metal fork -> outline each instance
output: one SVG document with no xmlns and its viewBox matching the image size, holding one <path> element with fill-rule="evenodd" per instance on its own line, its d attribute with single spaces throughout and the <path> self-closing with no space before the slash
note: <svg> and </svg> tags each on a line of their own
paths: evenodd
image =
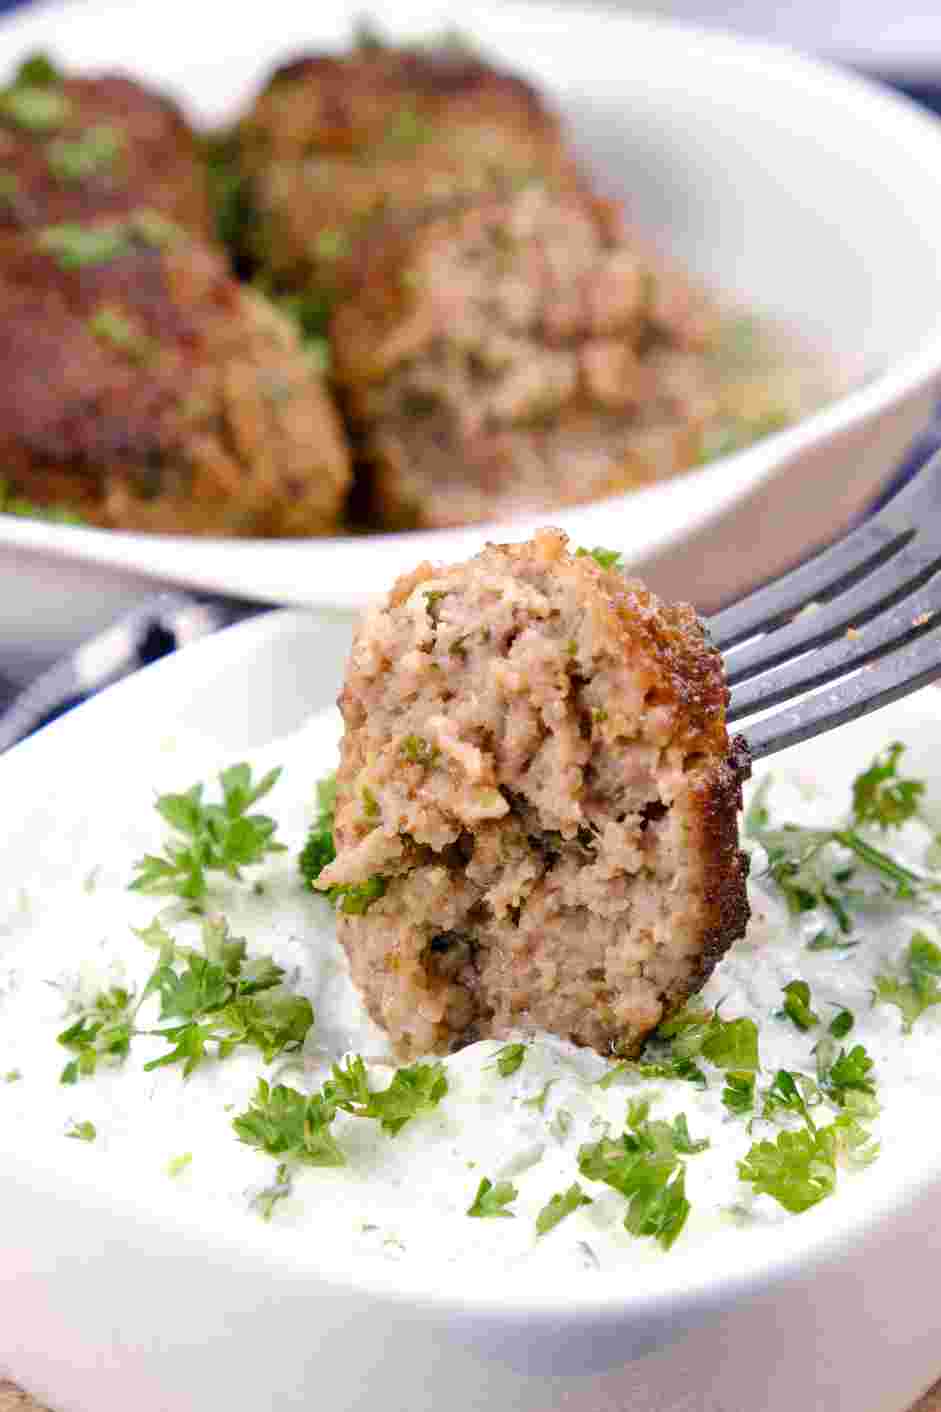
<svg viewBox="0 0 941 1412">
<path fill-rule="evenodd" d="M 753 759 L 764 757 L 884 706 L 941 676 L 941 455 L 933 456 L 899 494 L 864 524 L 804 564 L 707 620 L 712 639 L 725 656 L 731 698 L 727 718 L 733 724 L 808 692 L 815 693 L 743 729 Z"/>
</svg>

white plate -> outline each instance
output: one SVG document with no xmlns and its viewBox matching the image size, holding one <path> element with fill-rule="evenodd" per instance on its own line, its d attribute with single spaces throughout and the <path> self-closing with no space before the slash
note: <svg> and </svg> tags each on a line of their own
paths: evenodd
<svg viewBox="0 0 941 1412">
<path fill-rule="evenodd" d="M 713 466 L 634 494 L 551 515 L 581 542 L 615 544 L 663 591 L 707 606 L 772 572 L 839 529 L 869 498 L 930 414 L 933 384 L 941 368 L 941 271 L 935 235 L 941 200 L 941 126 L 904 101 L 831 68 L 752 42 L 605 11 L 475 2 L 458 10 L 442 0 L 377 0 L 365 8 L 393 35 L 423 35 L 455 20 L 499 59 L 527 73 L 562 106 L 578 144 L 612 192 L 627 196 L 633 217 L 692 270 L 867 367 L 870 381 L 801 425 Z M 465 554 L 486 538 L 523 538 L 533 523 L 401 536 L 290 542 L 207 541 L 52 526 L 0 517 L 0 667 L 28 670 L 91 632 L 159 580 L 268 601 L 349 610 L 385 589 L 395 574 L 426 557 L 444 560 Z M 222 0 L 168 0 L 146 7 L 110 0 L 79 0 L 70 4 L 31 8 L 0 27 L 0 71 L 38 46 L 77 66 L 117 66 L 173 90 L 203 122 L 231 117 L 277 60 L 304 48 L 344 45 L 359 4 L 349 0 L 267 0 L 234 10 Z"/>
<path fill-rule="evenodd" d="M 561 1412 L 683 1412 L 761 1408 L 765 1412 L 818 1407 L 835 1412 L 901 1412 L 941 1368 L 934 1290 L 941 1247 L 941 1167 L 933 1125 L 905 1151 L 885 1151 L 877 1164 L 821 1206 L 737 1245 L 738 1268 L 715 1270 L 678 1245 L 667 1258 L 639 1266 L 630 1279 L 602 1272 L 562 1290 L 498 1274 L 483 1282 L 443 1268 L 438 1288 L 403 1261 L 381 1276 L 324 1268 L 258 1221 L 233 1222 L 227 1211 L 181 1200 L 172 1185 L 135 1188 L 116 1161 L 92 1176 L 71 1153 L 63 1166 L 61 1139 L 25 1144 L 8 1128 L 0 1129 L 0 1278 L 7 1289 L 0 1365 L 61 1412 L 202 1412 L 216 1406 L 235 1412 L 326 1407 L 332 1412 Z M 271 614 L 184 649 L 105 693 L 0 758 L 0 831 L 6 840 L 4 880 L 11 893 L 27 875 L 32 889 L 43 887 L 45 843 L 53 826 L 67 839 L 83 826 L 101 769 L 148 774 L 167 731 L 194 732 L 236 757 L 299 725 L 334 693 L 344 651 L 309 614 Z M 928 774 L 934 811 L 941 805 L 941 733 L 936 696 L 929 691 L 799 750 L 808 771 L 855 765 L 893 737 L 910 743 L 912 772 Z"/>
</svg>

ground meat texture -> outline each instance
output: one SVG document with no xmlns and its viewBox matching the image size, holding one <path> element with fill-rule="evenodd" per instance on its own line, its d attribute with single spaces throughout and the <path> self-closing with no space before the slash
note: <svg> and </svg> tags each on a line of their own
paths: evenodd
<svg viewBox="0 0 941 1412">
<path fill-rule="evenodd" d="M 592 500 L 671 474 L 696 462 L 705 432 L 724 412 L 719 375 L 707 352 L 719 326 L 716 308 L 688 279 L 650 256 L 626 234 L 618 208 L 576 192 L 561 194 L 533 185 L 504 200 L 492 198 L 378 238 L 360 253 L 358 291 L 338 309 L 331 324 L 336 376 L 373 482 L 373 517 L 388 528 L 461 525 Z"/>
<path fill-rule="evenodd" d="M 663 605 L 639 583 L 568 552 L 562 533 L 546 529 L 525 545 L 489 546 L 470 562 L 444 569 L 423 564 L 366 616 L 355 639 L 340 704 L 345 726 L 338 780 L 335 859 L 317 885 L 341 887 L 337 924 L 357 988 L 402 1057 L 450 1050 L 481 1037 L 545 1029 L 605 1054 L 634 1055 L 647 1034 L 705 982 L 720 956 L 745 929 L 747 859 L 738 847 L 737 818 L 747 766 L 743 742 L 729 742 L 724 719 L 727 694 L 720 655 L 709 645 L 691 607 Z"/>
<path fill-rule="evenodd" d="M 528 84 L 454 48 L 410 50 L 362 47 L 345 56 L 319 55 L 297 59 L 276 72 L 240 126 L 240 149 L 256 217 L 251 231 L 256 259 L 273 282 L 288 289 L 313 286 L 330 300 L 355 282 L 355 251 L 362 239 L 392 216 L 518 186 L 538 174 L 546 182 L 569 184 L 577 180 L 573 161 L 564 148 L 559 121 Z"/>
<path fill-rule="evenodd" d="M 58 227 L 21 238 L 0 264 L 0 467 L 11 491 L 41 505 L 67 506 L 92 524 L 115 528 L 215 535 L 307 535 L 334 530 L 350 480 L 349 457 L 337 414 L 293 327 L 262 298 L 230 279 L 222 254 L 147 212 L 124 221 L 68 230 Z"/>
<path fill-rule="evenodd" d="M 158 210 L 194 232 L 209 235 L 211 226 L 204 167 L 193 133 L 172 101 L 128 78 L 111 74 L 92 77 L 46 75 L 47 81 L 36 85 L 20 78 L 0 95 L 0 253 L 5 236 L 66 221 L 81 221 L 105 215 L 115 217 L 142 206 Z"/>
</svg>

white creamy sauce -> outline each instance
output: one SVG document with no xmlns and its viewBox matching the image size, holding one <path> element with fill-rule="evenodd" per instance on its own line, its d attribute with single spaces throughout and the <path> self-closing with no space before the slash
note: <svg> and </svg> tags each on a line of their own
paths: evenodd
<svg viewBox="0 0 941 1412">
<path fill-rule="evenodd" d="M 49 802 L 42 859 L 0 882 L 0 1144 L 18 1149 L 61 1142 L 61 1171 L 98 1163 L 101 1183 L 145 1189 L 164 1202 L 208 1202 L 226 1222 L 258 1223 L 251 1196 L 274 1181 L 275 1160 L 237 1141 L 230 1123 L 247 1105 L 259 1076 L 313 1091 L 326 1079 L 330 1062 L 353 1050 L 369 1060 L 372 1087 L 384 1087 L 394 1071 L 382 1033 L 368 1019 L 352 989 L 326 901 L 302 892 L 295 861 L 311 820 L 315 780 L 334 767 L 339 725 L 333 716 L 254 754 L 255 771 L 283 764 L 282 780 L 258 807 L 273 815 L 289 851 L 248 872 L 247 882 L 213 881 L 210 902 L 254 953 L 268 953 L 285 969 L 290 987 L 309 998 L 317 1015 L 303 1054 L 265 1066 L 256 1050 L 242 1049 L 223 1062 L 209 1060 L 184 1082 L 179 1066 L 144 1072 L 143 1064 L 167 1050 L 159 1039 L 137 1038 L 127 1061 L 67 1087 L 58 1080 L 69 1053 L 55 1041 L 79 1002 L 111 984 L 142 986 L 157 958 L 130 929 L 147 925 L 158 912 L 177 940 L 198 943 L 198 928 L 180 904 L 127 891 L 135 860 L 162 849 L 167 830 L 152 806 L 154 794 L 209 780 L 233 759 L 193 737 L 168 744 L 133 778 L 90 796 L 85 813 Z M 674 1259 L 681 1246 L 747 1241 L 749 1230 L 797 1219 L 738 1180 L 737 1163 L 753 1142 L 778 1130 L 759 1120 L 752 1135 L 721 1103 L 722 1075 L 707 1064 L 709 1089 L 656 1080 L 596 1084 L 609 1067 L 600 1057 L 548 1036 L 528 1042 L 523 1065 L 506 1079 L 495 1068 L 496 1041 L 479 1042 L 444 1060 L 450 1090 L 435 1110 L 418 1116 L 393 1138 L 372 1121 L 339 1114 L 333 1130 L 349 1161 L 343 1169 L 298 1168 L 290 1195 L 275 1205 L 269 1229 L 273 1245 L 286 1239 L 331 1266 L 361 1259 L 554 1271 L 556 1277 Z M 844 1045 L 864 1044 L 873 1058 L 882 1113 L 870 1126 L 885 1148 L 899 1143 L 941 1147 L 941 1124 L 924 1118 L 941 1097 L 941 1006 L 927 1011 L 905 1037 L 896 1008 L 871 1004 L 874 975 L 898 968 L 915 926 L 940 939 L 931 908 L 878 903 L 859 917 L 860 946 L 846 952 L 810 952 L 805 943 L 821 925 L 816 917 L 795 927 L 779 897 L 762 886 L 760 851 L 753 860 L 752 923 L 702 993 L 727 1019 L 748 1015 L 760 1024 L 761 1087 L 779 1067 L 814 1073 L 813 1047 L 823 1028 L 804 1034 L 778 1017 L 784 983 L 799 977 L 810 983 L 814 1008 L 827 1024 L 839 1005 L 850 1007 L 857 1023 Z M 710 1148 L 685 1162 L 690 1218 L 672 1253 L 625 1233 L 623 1197 L 578 1175 L 579 1146 L 622 1131 L 629 1099 L 651 1095 L 654 1119 L 686 1113 L 692 1138 L 709 1138 Z M 794 772 L 775 771 L 771 820 L 830 825 L 845 815 L 850 774 L 841 761 L 825 787 Z M 482 1177 L 512 1180 L 518 1188 L 512 1219 L 469 1219 L 466 1214 Z M 534 1222 L 542 1206 L 577 1180 L 593 1200 L 538 1240 Z M 891 836 L 892 851 L 904 862 L 922 871 L 931 831 L 915 821 Z M 65 1137 L 73 1122 L 93 1122 L 97 1140 L 82 1143 Z M 192 1159 L 176 1177 L 167 1173 L 168 1163 L 188 1152 Z M 834 1203 L 843 1185 L 867 1178 L 841 1171 Z M 151 1001 L 140 1022 L 155 1023 L 158 1005 Z"/>
</svg>

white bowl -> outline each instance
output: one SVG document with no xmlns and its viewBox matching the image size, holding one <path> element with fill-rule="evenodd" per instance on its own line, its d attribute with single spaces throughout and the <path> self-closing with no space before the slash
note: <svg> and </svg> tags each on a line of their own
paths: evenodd
<svg viewBox="0 0 941 1412">
<path fill-rule="evenodd" d="M 595 10 L 475 2 L 457 11 L 445 0 L 378 0 L 367 7 L 391 34 L 425 34 L 455 20 L 496 57 L 527 73 L 563 107 L 576 141 L 611 192 L 627 197 L 633 217 L 693 271 L 764 312 L 785 319 L 866 371 L 866 381 L 819 414 L 747 451 L 668 483 L 549 516 L 582 542 L 618 545 L 655 586 L 708 608 L 835 534 L 872 496 L 929 416 L 941 363 L 941 263 L 937 258 L 937 213 L 941 206 L 941 124 L 880 87 L 787 52 L 725 35 Z M 423 559 L 464 556 L 487 538 L 524 538 L 535 521 L 447 532 L 296 542 L 209 541 L 54 526 L 0 517 L 0 636 L 7 670 L 39 665 L 142 595 L 147 581 L 185 585 L 273 602 L 351 610 L 385 589 L 395 574 Z M 304 48 L 345 44 L 357 6 L 349 0 L 267 0 L 234 13 L 222 0 L 165 0 L 160 6 L 130 6 L 121 0 L 88 1 L 27 11 L 0 28 L 0 69 L 7 69 L 33 47 L 48 48 L 67 65 L 121 67 L 174 91 L 202 121 L 230 118 L 277 60 Z"/>
<path fill-rule="evenodd" d="M 663 1259 L 639 1263 L 630 1276 L 602 1271 L 551 1289 L 503 1270 L 483 1279 L 443 1265 L 438 1285 L 403 1260 L 381 1275 L 318 1267 L 306 1249 L 254 1219 L 233 1224 L 225 1212 L 181 1197 L 170 1182 L 137 1190 L 116 1160 L 93 1177 L 58 1135 L 26 1141 L 8 1125 L 0 1129 L 0 1279 L 7 1290 L 0 1367 L 60 1412 L 204 1412 L 208 1406 L 244 1412 L 325 1407 L 338 1412 L 622 1412 L 741 1412 L 825 1408 L 827 1412 L 902 1412 L 941 1369 L 934 1293 L 941 1247 L 941 1145 L 930 1113 L 909 1144 L 893 1144 L 868 1171 L 820 1206 L 734 1244 L 737 1268 L 718 1268 L 680 1243 Z M 86 816 L 101 766 L 141 774 L 169 727 L 196 732 L 234 757 L 296 727 L 334 693 L 344 650 L 310 614 L 276 612 L 192 645 L 103 694 L 0 758 L 0 819 L 11 899 L 20 880 L 43 887 L 43 846 L 52 825 L 67 839 Z M 796 752 L 807 769 L 826 770 L 836 756 L 855 765 L 892 737 L 912 743 L 911 768 L 929 775 L 934 810 L 941 803 L 940 727 L 935 694 L 923 693 Z M 42 780 L 57 781 L 56 802 L 42 795 Z"/>
</svg>

